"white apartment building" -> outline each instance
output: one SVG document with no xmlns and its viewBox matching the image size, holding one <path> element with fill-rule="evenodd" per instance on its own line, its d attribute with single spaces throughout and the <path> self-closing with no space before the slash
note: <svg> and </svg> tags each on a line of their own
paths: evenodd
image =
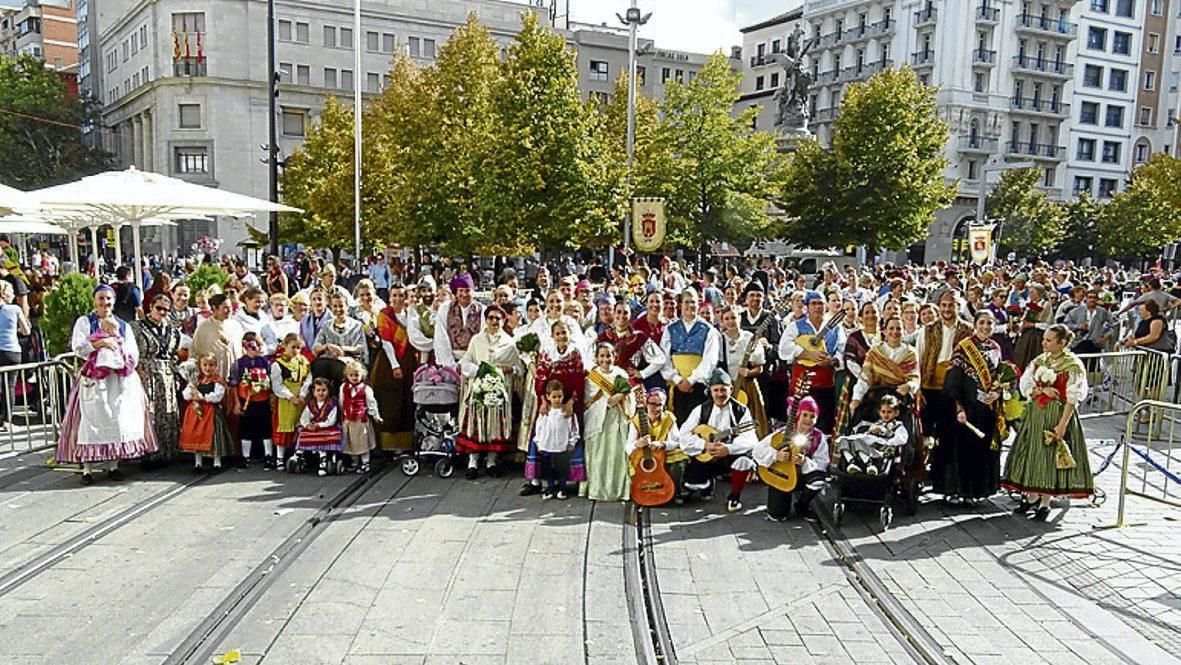
<svg viewBox="0 0 1181 665">
<path fill-rule="evenodd" d="M 268 129 L 266 3 L 259 0 L 156 0 L 150 4 L 131 0 L 99 0 L 97 49 L 103 89 L 95 91 L 104 106 L 103 142 L 122 164 L 263 198 L 268 197 L 268 172 L 265 160 Z M 540 0 L 378 0 L 362 3 L 362 34 L 354 34 L 352 3 L 292 0 L 276 0 L 279 136 L 280 157 L 290 155 L 301 143 L 329 94 L 350 105 L 355 85 L 367 96 L 379 94 L 395 50 L 403 49 L 425 66 L 432 63 L 439 49 L 472 11 L 506 49 L 519 29 L 521 12 L 535 9 L 548 25 L 553 17 Z M 587 95 L 607 98 L 627 61 L 627 33 L 570 25 L 565 35 L 578 50 L 579 76 Z M 186 222 L 175 228 L 145 229 L 143 250 L 151 252 L 185 248 L 206 233 L 221 237 L 228 249 L 247 237 L 245 222 L 265 229 L 265 217 L 253 221 L 225 218 L 212 222 Z M 705 62 L 706 56 L 650 48 L 640 59 L 646 94 L 659 96 L 668 80 L 691 78 Z M 353 44 L 362 46 L 363 68 L 355 72 Z"/>
<path fill-rule="evenodd" d="M 737 113 L 753 106 L 760 106 L 760 111 L 755 122 L 755 129 L 769 131 L 774 129 L 776 117 L 775 94 L 781 86 L 782 68 L 771 61 L 771 56 L 785 49 L 789 35 L 802 23 L 804 9 L 800 8 L 774 17 L 760 23 L 742 28 L 743 41 L 741 51 L 735 54 L 740 56 L 740 66 L 742 77 L 739 100 L 734 107 Z"/>
</svg>

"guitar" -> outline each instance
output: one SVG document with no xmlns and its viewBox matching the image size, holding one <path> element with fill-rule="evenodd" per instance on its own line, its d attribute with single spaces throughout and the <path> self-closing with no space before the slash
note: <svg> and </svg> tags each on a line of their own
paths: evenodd
<svg viewBox="0 0 1181 665">
<path fill-rule="evenodd" d="M 630 495 L 633 502 L 639 506 L 648 507 L 664 505 L 674 498 L 676 491 L 675 484 L 666 467 L 666 451 L 662 449 L 654 449 L 650 447 L 634 449 L 630 456 L 630 462 L 634 473 L 631 483 Z M 646 406 L 641 406 L 637 413 L 640 437 L 649 436 L 650 429 Z"/>
<path fill-rule="evenodd" d="M 740 363 L 738 367 L 742 368 L 747 366 L 760 339 L 764 337 L 770 324 L 776 320 L 790 309 L 790 302 L 784 302 L 770 310 L 763 320 L 752 332 L 752 337 L 745 350 Z M 749 404 L 749 396 L 745 388 L 736 386 L 734 398 L 745 406 Z M 746 377 L 737 377 L 744 387 L 746 380 L 753 380 Z"/>
<path fill-rule="evenodd" d="M 699 425 L 692 430 L 693 434 L 703 439 L 707 442 L 716 442 L 725 443 L 746 432 L 755 429 L 756 425 L 752 420 L 752 422 L 740 424 L 731 428 L 723 430 L 718 430 L 707 424 L 703 424 Z M 716 458 L 708 452 L 702 452 L 694 457 L 700 462 L 707 463 Z"/>
<path fill-rule="evenodd" d="M 810 335 L 801 335 L 796 338 L 796 343 L 802 347 L 805 351 L 827 352 L 825 345 L 825 338 L 834 328 L 842 322 L 845 317 L 845 313 L 843 309 L 832 316 L 821 328 L 816 334 Z M 819 365 L 819 361 L 806 360 L 797 356 L 795 362 L 806 367 L 815 367 Z"/>
<path fill-rule="evenodd" d="M 787 419 L 788 425 L 778 430 L 772 436 L 771 443 L 772 449 L 779 450 L 786 445 L 792 446 L 793 453 L 802 447 L 802 443 L 795 440 L 797 436 L 793 434 L 789 437 L 788 430 L 794 432 L 799 402 L 810 390 L 811 377 L 805 373 L 799 377 L 794 395 L 795 399 Z M 785 462 L 776 461 L 769 466 L 759 466 L 757 472 L 761 480 L 769 486 L 785 492 L 791 492 L 795 487 L 798 481 L 798 466 L 791 461 Z"/>
</svg>

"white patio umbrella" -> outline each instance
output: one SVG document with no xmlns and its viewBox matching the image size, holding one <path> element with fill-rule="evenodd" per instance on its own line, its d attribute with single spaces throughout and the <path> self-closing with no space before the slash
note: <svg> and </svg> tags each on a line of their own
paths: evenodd
<svg viewBox="0 0 1181 665">
<path fill-rule="evenodd" d="M 39 206 L 36 198 L 25 192 L 11 187 L 0 184 L 0 215 L 10 215 L 15 211 L 35 211 Z"/>
<path fill-rule="evenodd" d="M 87 213 L 105 217 L 108 223 L 115 225 L 126 224 L 132 226 L 134 250 L 137 260 L 142 260 L 139 229 L 144 220 L 163 217 L 180 218 L 223 215 L 238 216 L 258 212 L 303 212 L 299 209 L 219 189 L 207 187 L 131 167 L 124 171 L 113 171 L 83 178 L 75 182 L 43 189 L 32 193 L 40 207 L 50 212 L 70 214 Z"/>
<path fill-rule="evenodd" d="M 0 217 L 0 233 L 40 235 L 68 235 L 69 231 L 62 227 L 39 219 L 20 216 Z"/>
</svg>

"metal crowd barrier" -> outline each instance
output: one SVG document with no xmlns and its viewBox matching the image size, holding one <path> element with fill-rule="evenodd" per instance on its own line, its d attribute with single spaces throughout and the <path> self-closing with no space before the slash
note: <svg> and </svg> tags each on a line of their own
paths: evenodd
<svg viewBox="0 0 1181 665">
<path fill-rule="evenodd" d="M 1168 354 L 1146 349 L 1129 350 L 1079 355 L 1086 369 L 1089 388 L 1088 397 L 1078 408 L 1080 419 L 1127 414 L 1139 401 L 1165 399 L 1170 384 L 1172 359 Z"/>
<path fill-rule="evenodd" d="M 1178 448 L 1178 437 L 1181 433 L 1181 404 L 1156 400 L 1145 400 L 1135 405 L 1128 414 L 1126 429 L 1122 445 L 1121 477 L 1116 528 L 1125 526 L 1126 497 L 1130 494 L 1181 508 L 1181 452 Z"/>
<path fill-rule="evenodd" d="M 0 367 L 0 403 L 3 407 L 2 418 L 8 425 L 0 434 L 0 454 L 26 452 L 51 447 L 56 445 L 69 393 L 75 382 L 77 363 L 65 358 L 58 358 L 49 361 Z"/>
</svg>

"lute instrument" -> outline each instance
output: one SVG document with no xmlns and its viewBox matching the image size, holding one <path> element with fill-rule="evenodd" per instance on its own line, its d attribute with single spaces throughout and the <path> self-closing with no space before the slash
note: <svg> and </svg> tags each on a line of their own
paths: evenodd
<svg viewBox="0 0 1181 665">
<path fill-rule="evenodd" d="M 845 319 L 844 309 L 837 311 L 815 334 L 801 334 L 794 341 L 806 351 L 813 351 L 827 353 L 825 345 L 825 337 Z M 806 367 L 815 367 L 819 365 L 818 361 L 804 359 L 798 356 L 794 362 Z"/>
<path fill-rule="evenodd" d="M 654 450 L 650 445 L 632 451 L 629 459 L 634 473 L 631 481 L 630 494 L 632 501 L 639 506 L 649 507 L 663 505 L 672 500 L 676 492 L 675 484 L 666 467 L 666 452 L 663 448 Z M 650 426 L 646 405 L 640 407 L 637 411 L 638 430 L 641 438 L 650 435 Z"/>
<path fill-rule="evenodd" d="M 793 453 L 798 452 L 806 442 L 797 441 L 798 436 L 795 432 L 795 425 L 798 414 L 798 404 L 810 389 L 811 377 L 807 374 L 802 374 L 797 382 L 792 408 L 787 418 L 788 425 L 772 433 L 771 447 L 777 451 L 786 446 L 791 446 Z M 784 492 L 792 492 L 798 481 L 799 467 L 792 461 L 783 462 L 777 461 L 768 466 L 759 466 L 757 472 L 761 480 L 769 486 Z"/>
<path fill-rule="evenodd" d="M 748 423 L 743 423 L 724 430 L 719 430 L 707 424 L 700 424 L 692 430 L 693 434 L 703 439 L 708 443 L 713 442 L 726 443 L 741 434 L 756 429 L 756 423 L 752 421 Z M 694 457 L 700 462 L 707 463 L 716 458 L 708 452 L 702 452 Z"/>
</svg>

